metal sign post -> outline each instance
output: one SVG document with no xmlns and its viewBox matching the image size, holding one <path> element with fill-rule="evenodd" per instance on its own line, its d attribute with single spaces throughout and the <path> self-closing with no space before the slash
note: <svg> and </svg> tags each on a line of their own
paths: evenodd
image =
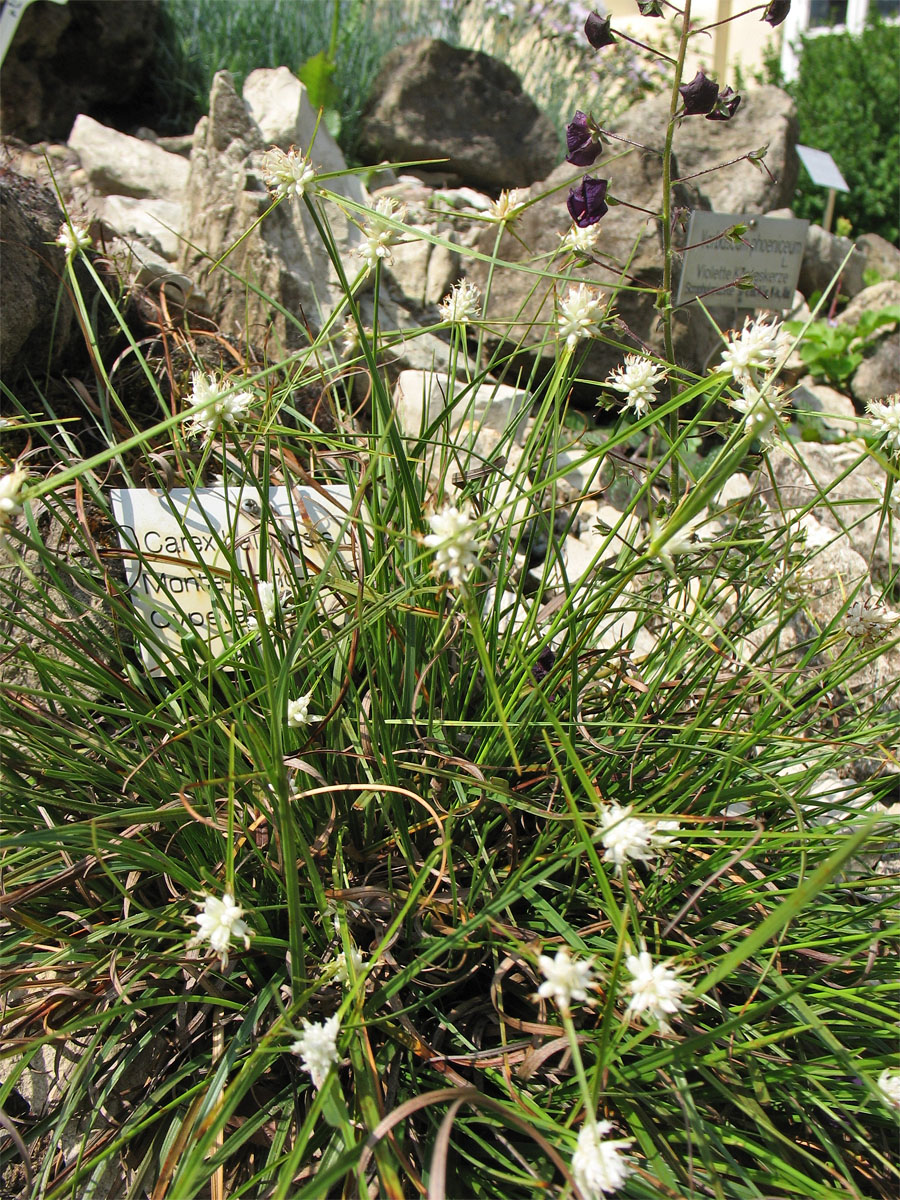
<svg viewBox="0 0 900 1200">
<path fill-rule="evenodd" d="M 823 225 L 825 231 L 830 232 L 834 211 L 836 191 L 849 192 L 850 189 L 833 159 L 827 152 L 798 144 L 797 152 L 813 183 L 828 189 Z"/>
</svg>

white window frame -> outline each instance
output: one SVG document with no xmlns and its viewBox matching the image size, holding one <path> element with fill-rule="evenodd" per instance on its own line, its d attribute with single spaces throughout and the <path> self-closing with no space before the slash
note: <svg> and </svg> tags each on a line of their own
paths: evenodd
<svg viewBox="0 0 900 1200">
<path fill-rule="evenodd" d="M 795 50 L 801 36 L 813 37 L 846 32 L 861 33 L 865 26 L 870 0 L 848 0 L 846 24 L 833 26 L 810 28 L 810 0 L 793 0 L 790 11 L 782 27 L 783 33 L 780 59 L 782 72 L 788 82 L 796 78 L 799 68 L 799 58 Z"/>
</svg>

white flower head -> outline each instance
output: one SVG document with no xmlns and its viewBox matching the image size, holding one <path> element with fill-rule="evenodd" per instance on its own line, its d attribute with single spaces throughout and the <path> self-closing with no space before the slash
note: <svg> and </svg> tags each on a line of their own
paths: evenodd
<svg viewBox="0 0 900 1200">
<path fill-rule="evenodd" d="M 877 1082 L 879 1088 L 889 1104 L 893 1107 L 900 1109 L 900 1069 L 885 1068 L 879 1076 Z"/>
<path fill-rule="evenodd" d="M 249 949 L 251 931 L 242 919 L 244 910 L 236 904 L 233 896 L 226 891 L 221 900 L 207 893 L 199 902 L 200 911 L 190 919 L 199 926 L 196 933 L 188 942 L 188 946 L 193 947 L 208 941 L 210 948 L 218 955 L 223 970 L 227 968 L 229 951 L 232 937 L 243 939 L 245 949 Z"/>
<path fill-rule="evenodd" d="M 309 1073 L 316 1089 L 321 1088 L 330 1068 L 339 1061 L 336 1042 L 340 1029 L 339 1015 L 335 1014 L 322 1023 L 311 1023 L 304 1019 L 302 1032 L 291 1046 L 291 1052 L 301 1057 L 303 1069 Z"/>
<path fill-rule="evenodd" d="M 316 172 L 310 161 L 294 148 L 286 153 L 278 147 L 272 147 L 265 155 L 263 166 L 266 185 L 276 198 L 289 197 L 302 197 L 315 179 Z"/>
<path fill-rule="evenodd" d="M 875 643 L 887 637 L 900 622 L 900 613 L 894 611 L 881 604 L 856 600 L 848 608 L 843 619 L 844 630 L 851 637 L 864 644 Z"/>
<path fill-rule="evenodd" d="M 595 988 L 592 959 L 573 960 L 567 948 L 562 946 L 554 958 L 544 955 L 539 956 L 538 966 L 545 980 L 540 984 L 537 995 L 542 998 L 552 999 L 563 1013 L 569 1013 L 572 1001 L 589 1002 L 588 989 Z"/>
<path fill-rule="evenodd" d="M 310 714 L 309 707 L 312 697 L 312 693 L 308 692 L 294 699 L 288 701 L 286 714 L 288 727 L 297 728 L 322 720 L 321 716 Z"/>
<path fill-rule="evenodd" d="M 606 1136 L 612 1129 L 612 1124 L 607 1120 L 594 1121 L 586 1120 L 579 1132 L 576 1151 L 572 1159 L 572 1171 L 576 1183 L 586 1200 L 596 1200 L 621 1188 L 632 1171 L 629 1156 L 623 1152 L 631 1145 L 631 1139 L 611 1139 Z"/>
<path fill-rule="evenodd" d="M 254 396 L 249 392 L 229 392 L 211 375 L 196 370 L 192 374 L 192 391 L 187 401 L 195 411 L 191 415 L 188 422 L 192 433 L 208 439 L 221 427 L 234 428 L 237 422 L 246 418 Z"/>
<path fill-rule="evenodd" d="M 558 311 L 559 336 L 564 339 L 569 350 L 573 350 L 580 339 L 597 335 L 605 310 L 605 298 L 601 292 L 585 284 L 579 284 L 569 288 L 566 298 L 559 302 Z"/>
<path fill-rule="evenodd" d="M 276 586 L 272 581 L 262 580 L 257 583 L 257 592 L 260 609 L 264 622 L 268 625 L 274 621 L 276 615 L 279 596 Z"/>
<path fill-rule="evenodd" d="M 900 457 L 900 393 L 895 393 L 882 400 L 872 400 L 868 402 L 866 407 L 873 429 L 878 433 L 884 436 L 885 447 L 894 457 Z"/>
<path fill-rule="evenodd" d="M 645 414 L 656 397 L 656 386 L 665 379 L 666 373 L 664 369 L 644 356 L 631 354 L 625 356 L 623 367 L 610 374 L 606 382 L 611 387 L 626 393 L 625 407 L 632 410 L 639 418 Z"/>
<path fill-rule="evenodd" d="M 335 971 L 334 976 L 335 980 L 345 985 L 351 982 L 347 956 L 342 950 L 335 959 Z M 356 946 L 352 946 L 350 953 L 350 963 L 353 968 L 353 974 L 358 975 L 362 970 L 364 963 L 363 956 Z"/>
<path fill-rule="evenodd" d="M 18 463 L 12 472 L 0 477 L 0 530 L 8 525 L 11 518 L 18 515 L 23 511 L 22 496 L 23 486 L 27 478 L 27 472 Z"/>
<path fill-rule="evenodd" d="M 458 282 L 437 307 L 442 320 L 455 324 L 464 325 L 480 317 L 481 301 L 481 294 L 479 290 L 474 284 L 467 282 Z"/>
<path fill-rule="evenodd" d="M 61 225 L 59 233 L 55 243 L 64 249 L 67 257 L 72 257 L 80 250 L 87 250 L 92 244 L 92 239 L 85 227 L 72 223 L 66 222 Z"/>
<path fill-rule="evenodd" d="M 599 239 L 600 228 L 598 223 L 590 226 L 582 227 L 574 225 L 564 234 L 560 235 L 561 239 L 559 250 L 563 252 L 569 251 L 581 255 L 592 255 Z"/>
<path fill-rule="evenodd" d="M 757 321 L 747 317 L 741 331 L 728 341 L 722 355 L 722 367 L 730 372 L 735 380 L 753 379 L 753 371 L 775 372 L 782 367 L 790 352 L 791 339 L 782 329 L 781 323 L 774 318 L 769 322 L 763 319 Z"/>
<path fill-rule="evenodd" d="M 372 271 L 380 260 L 390 263 L 392 257 L 390 248 L 404 237 L 403 231 L 397 229 L 395 224 L 404 222 L 407 215 L 406 206 L 399 203 L 392 197 L 380 197 L 369 219 L 362 229 L 365 240 L 356 252 L 363 258 L 368 269 Z"/>
<path fill-rule="evenodd" d="M 745 430 L 753 435 L 765 444 L 772 444 L 773 434 L 782 420 L 787 401 L 784 391 L 770 383 L 761 389 L 757 388 L 749 379 L 743 379 L 742 384 L 742 395 L 731 401 L 732 407 L 742 414 Z"/>
<path fill-rule="evenodd" d="M 520 189 L 503 190 L 497 199 L 491 202 L 487 211 L 491 220 L 505 224 L 511 224 L 521 215 L 526 197 L 526 192 Z"/>
<path fill-rule="evenodd" d="M 633 806 L 620 806 L 614 803 L 601 813 L 601 829 L 600 840 L 605 849 L 603 861 L 613 863 L 618 872 L 630 860 L 649 862 L 678 840 L 672 835 L 680 829 L 678 823 L 670 820 L 661 820 L 631 816 Z"/>
<path fill-rule="evenodd" d="M 437 573 L 446 572 L 452 585 L 462 587 L 478 562 L 479 541 L 476 536 L 477 526 L 471 506 L 467 500 L 460 509 L 450 503 L 427 516 L 432 532 L 423 537 L 424 545 L 434 551 L 434 569 Z"/>
<path fill-rule="evenodd" d="M 654 965 L 650 953 L 643 949 L 636 955 L 627 955 L 626 966 L 632 977 L 625 989 L 632 994 L 626 1009 L 626 1015 L 631 1018 L 645 1013 L 647 1018 L 656 1020 L 662 1032 L 671 1032 L 667 1017 L 679 1012 L 683 1006 L 683 997 L 690 989 L 690 984 L 678 977 L 678 967 L 670 967 L 665 962 Z"/>
</svg>

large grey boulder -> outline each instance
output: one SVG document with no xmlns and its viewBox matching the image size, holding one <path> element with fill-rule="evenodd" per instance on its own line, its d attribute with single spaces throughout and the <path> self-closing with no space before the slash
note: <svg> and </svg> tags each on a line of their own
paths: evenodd
<svg viewBox="0 0 900 1200">
<path fill-rule="evenodd" d="M 562 155 L 559 139 L 550 121 L 523 91 L 517 75 L 506 65 L 484 53 L 453 47 L 440 40 L 425 38 L 400 47 L 389 53 L 375 82 L 360 127 L 360 153 L 367 162 L 405 162 L 436 159 L 448 160 L 425 169 L 448 175 L 476 187 L 495 190 L 526 186 L 547 175 Z"/>
<path fill-rule="evenodd" d="M 15 135 L 27 141 L 65 138 L 77 113 L 89 113 L 105 121 L 132 125 L 136 108 L 144 104 L 149 93 L 148 72 L 154 48 L 159 7 L 156 0 L 80 0 L 64 5 L 45 3 L 33 4 L 24 12 L 6 57 L 0 77 L 0 111 L 4 136 Z"/>
<path fill-rule="evenodd" d="M 874 271 L 884 280 L 900 280 L 900 249 L 878 234 L 868 233 L 856 238 L 856 247 L 864 257 L 866 269 Z"/>
<path fill-rule="evenodd" d="M 842 295 L 854 297 L 864 288 L 863 274 L 866 264 L 865 255 L 847 238 L 833 235 L 814 223 L 808 227 L 798 285 L 800 290 L 806 298 L 817 292 L 826 293 L 830 291 L 834 282 L 838 282 L 838 290 Z"/>
<path fill-rule="evenodd" d="M 851 390 L 855 399 L 862 405 L 868 400 L 879 399 L 900 392 L 900 333 L 895 326 L 892 332 L 888 326 L 868 352 L 863 362 L 856 370 L 851 381 Z M 888 279 L 860 291 L 837 318 L 839 324 L 855 325 L 865 312 L 878 312 L 886 308 L 900 308 L 900 280 Z"/>
<path fill-rule="evenodd" d="M 790 206 L 798 174 L 797 127 L 794 105 L 788 94 L 770 84 L 742 91 L 742 101 L 735 116 L 727 122 L 710 121 L 701 116 L 684 117 L 675 131 L 674 145 L 678 166 L 677 177 L 689 181 L 700 190 L 712 212 L 761 213 Z M 659 95 L 648 99 L 630 110 L 625 123 L 630 131 L 628 135 L 641 144 L 659 149 L 663 146 L 669 115 L 669 95 Z M 767 172 L 745 160 L 743 155 L 768 146 L 764 162 L 772 177 Z M 622 134 L 618 123 L 612 132 Z"/>
<path fill-rule="evenodd" d="M 213 82 L 208 116 L 201 119 L 196 129 L 184 206 L 185 245 L 180 268 L 203 289 L 210 311 L 226 332 L 247 338 L 253 345 L 271 339 L 272 353 L 288 353 L 308 344 L 307 326 L 317 332 L 340 298 L 339 280 L 313 222 L 303 200 L 289 199 L 267 213 L 272 201 L 264 182 L 265 139 L 227 72 L 218 73 Z M 321 215 L 326 216 L 340 252 L 352 275 L 352 252 L 362 238 L 356 225 L 335 205 L 316 200 Z M 359 204 L 367 202 L 364 190 L 355 176 L 328 181 L 328 188 Z M 230 249 L 223 263 L 209 270 Z"/>
<path fill-rule="evenodd" d="M 63 222 L 63 215 L 55 196 L 49 189 L 10 170 L 0 172 L 0 221 L 3 243 L 3 301 L 0 305 L 0 368 L 7 383 L 11 383 L 27 371 L 41 379 L 48 366 L 58 362 L 72 340 L 74 313 L 66 291 L 62 286 L 65 266 L 65 252 L 54 243 Z"/>
</svg>

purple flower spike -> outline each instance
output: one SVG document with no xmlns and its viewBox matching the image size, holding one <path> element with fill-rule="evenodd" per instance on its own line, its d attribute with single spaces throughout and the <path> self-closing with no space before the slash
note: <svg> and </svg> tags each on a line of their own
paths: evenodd
<svg viewBox="0 0 900 1200">
<path fill-rule="evenodd" d="M 608 207 L 605 199 L 609 180 L 584 175 L 579 186 L 570 190 L 567 202 L 567 208 L 575 224 L 582 228 L 595 224 L 607 213 Z"/>
<path fill-rule="evenodd" d="M 727 121 L 733 117 L 741 103 L 741 95 L 732 91 L 730 86 L 720 92 L 712 110 L 706 114 L 706 119 L 716 121 Z"/>
<path fill-rule="evenodd" d="M 592 128 L 592 124 L 587 115 L 579 110 L 566 128 L 566 141 L 568 153 L 565 160 L 574 165 L 586 167 L 592 165 L 595 160 L 602 152 L 602 148 Z"/>
<path fill-rule="evenodd" d="M 604 19 L 596 12 L 591 12 L 586 19 L 584 30 L 587 40 L 592 47 L 598 50 L 615 43 L 616 39 L 611 32 L 611 16 L 607 15 Z"/>
<path fill-rule="evenodd" d="M 790 11 L 791 7 L 791 0 L 771 0 L 764 12 L 762 20 L 770 24 L 774 28 L 781 24 L 786 18 Z"/>
<path fill-rule="evenodd" d="M 715 106 L 719 93 L 719 87 L 715 82 L 707 78 L 702 71 L 698 71 L 691 83 L 680 86 L 679 91 L 685 103 L 684 115 L 704 115 L 710 113 Z"/>
</svg>

